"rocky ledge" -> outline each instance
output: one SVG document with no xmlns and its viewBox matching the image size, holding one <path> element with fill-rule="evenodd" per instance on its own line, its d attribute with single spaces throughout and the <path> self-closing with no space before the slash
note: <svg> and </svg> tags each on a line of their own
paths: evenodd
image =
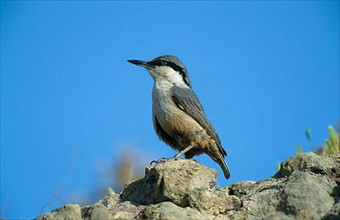
<svg viewBox="0 0 340 220">
<path fill-rule="evenodd" d="M 141 179 L 126 185 L 120 194 L 106 196 L 96 203 L 88 206 L 82 207 L 76 204 L 70 204 L 38 217 L 37 220 L 62 219 L 80 220 L 95 219 L 196 219 L 229 219 L 233 220 L 242 219 L 340 219 L 340 154 L 325 156 L 319 156 L 313 153 L 305 153 L 291 158 L 281 164 L 280 170 L 271 178 L 257 182 L 251 181 L 245 181 L 236 183 L 224 188 L 216 188 L 215 172 L 210 169 L 191 160 L 179 160 L 166 162 L 152 166 L 146 167 L 145 177 Z"/>
</svg>

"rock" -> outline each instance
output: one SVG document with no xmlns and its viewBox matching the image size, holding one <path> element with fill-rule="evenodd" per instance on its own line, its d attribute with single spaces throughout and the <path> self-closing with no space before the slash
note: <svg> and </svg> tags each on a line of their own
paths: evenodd
<svg viewBox="0 0 340 220">
<path fill-rule="evenodd" d="M 325 220 L 335 220 L 339 219 L 340 213 L 340 203 L 338 200 L 333 206 L 329 212 L 322 218 Z"/>
<path fill-rule="evenodd" d="M 309 153 L 293 157 L 281 164 L 281 169 L 275 177 L 255 183 L 251 182 L 242 182 L 233 184 L 229 187 L 230 193 L 239 197 L 243 203 L 242 209 L 231 215 L 237 215 L 244 214 L 243 218 L 294 219 L 320 219 L 325 216 L 331 210 L 336 199 L 339 195 L 339 182 L 335 172 L 331 171 L 339 168 L 339 155 L 335 155 L 327 157 L 321 157 L 312 153 Z"/>
<path fill-rule="evenodd" d="M 100 203 L 104 205 L 105 207 L 109 209 L 114 209 L 112 208 L 116 207 L 116 204 L 119 203 L 120 199 L 119 200 L 119 195 L 115 193 L 114 194 L 108 195 L 103 197 L 99 202 Z"/>
<path fill-rule="evenodd" d="M 281 211 L 287 214 L 295 216 L 301 219 L 319 219 L 327 213 L 331 208 L 335 200 L 331 196 L 332 191 L 336 186 L 336 182 L 329 180 L 323 176 L 314 176 L 308 172 L 304 172 L 298 171 L 291 176 L 288 183 L 284 185 L 278 195 L 279 197 L 279 204 L 276 211 Z"/>
<path fill-rule="evenodd" d="M 228 210 L 229 211 L 231 210 L 235 210 L 241 207 L 241 200 L 237 197 L 233 195 L 229 195 L 227 191 L 223 190 L 218 190 L 214 188 L 210 189 L 204 188 L 206 189 L 203 189 L 193 190 L 190 194 L 188 198 L 189 204 L 190 207 L 194 208 L 203 213 L 213 214 L 215 215 L 222 214 L 226 214 Z"/>
<path fill-rule="evenodd" d="M 256 182 L 254 181 L 243 181 L 241 182 L 236 183 L 232 184 L 229 188 L 231 196 L 232 195 L 236 195 L 234 196 L 240 197 L 246 195 L 248 191 Z"/>
<path fill-rule="evenodd" d="M 145 210 L 142 211 L 138 217 L 138 219 L 156 219 L 171 220 L 175 220 L 179 219 L 184 220 L 195 219 L 210 220 L 214 219 L 214 215 L 205 215 L 199 212 L 198 210 L 186 207 L 187 208 L 182 208 L 170 202 L 164 202 L 157 204 L 148 206 Z"/>
<path fill-rule="evenodd" d="M 47 219 L 82 219 L 86 220 L 99 219 L 164 219 L 168 220 L 177 219 L 209 219 L 220 220 L 225 219 L 235 220 L 248 219 L 252 220 L 259 219 L 283 219 L 287 220 L 302 219 L 318 219 L 329 220 L 340 219 L 340 154 L 325 156 L 319 156 L 312 153 L 307 153 L 292 157 L 281 164 L 281 169 L 271 178 L 257 182 L 251 181 L 242 181 L 221 189 L 217 189 L 214 171 L 191 160 L 178 160 L 161 163 L 146 168 L 145 177 L 141 179 L 126 185 L 120 195 L 116 194 L 106 196 L 93 205 L 82 207 L 78 205 L 68 205 L 37 218 L 38 220 Z"/>
<path fill-rule="evenodd" d="M 99 202 L 95 204 L 88 207 L 84 207 L 82 210 L 82 215 L 84 216 L 84 220 L 91 220 L 104 219 L 109 220 L 113 219 L 111 214 L 110 214 L 108 210 L 104 205 Z"/>
<path fill-rule="evenodd" d="M 109 195 L 102 198 L 99 202 L 100 203 L 104 205 L 111 215 L 113 217 L 108 219 L 121 220 L 135 219 L 135 218 L 139 212 L 145 208 L 145 206 L 139 205 L 138 206 L 129 201 L 121 202 L 119 199 L 119 195 L 117 194 L 112 194 L 114 195 Z"/>
<path fill-rule="evenodd" d="M 46 214 L 44 214 L 38 217 L 37 220 L 56 220 L 54 219 L 61 220 L 82 220 L 81 211 L 81 209 L 79 205 L 75 204 L 69 204 L 55 210 L 50 213 Z"/>
<path fill-rule="evenodd" d="M 113 216 L 113 219 L 120 219 L 124 220 L 129 219 L 135 219 L 135 218 L 139 213 L 141 211 L 146 208 L 145 207 L 145 206 L 140 205 L 136 205 L 130 202 L 131 201 L 125 201 L 127 202 L 122 202 L 117 204 L 113 209 L 110 209 L 111 212 Z"/>
<path fill-rule="evenodd" d="M 336 155 L 324 156 L 319 156 L 311 152 L 303 154 L 301 154 L 293 157 L 286 161 L 281 164 L 279 172 L 274 176 L 278 178 L 285 177 L 290 175 L 297 170 L 302 171 L 306 171 L 308 170 L 314 173 L 318 174 L 322 174 L 326 175 L 335 180 L 340 181 L 340 152 Z"/>
<path fill-rule="evenodd" d="M 202 189 L 208 189 L 216 186 L 216 182 L 214 172 L 210 169 L 204 166 L 203 166 L 192 160 L 172 160 L 158 164 L 155 166 L 150 166 L 146 168 L 146 173 L 144 178 L 131 183 L 126 186 L 121 193 L 120 198 L 123 201 L 131 201 L 139 204 L 146 205 L 163 202 L 164 201 L 171 201 L 181 207 L 188 206 L 189 203 L 188 198 L 193 190 Z"/>
</svg>

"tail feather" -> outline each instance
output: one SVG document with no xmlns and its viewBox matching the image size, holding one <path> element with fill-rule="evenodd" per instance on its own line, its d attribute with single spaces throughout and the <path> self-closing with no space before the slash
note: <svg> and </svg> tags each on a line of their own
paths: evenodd
<svg viewBox="0 0 340 220">
<path fill-rule="evenodd" d="M 226 179 L 229 179 L 231 175 L 229 168 L 224 159 L 222 155 L 220 153 L 219 155 L 219 159 L 218 163 L 223 171 L 224 175 Z"/>
<path fill-rule="evenodd" d="M 218 163 L 223 171 L 224 175 L 226 179 L 229 179 L 231 175 L 229 168 L 224 159 L 224 157 L 218 149 L 219 148 L 215 145 L 211 146 L 209 146 L 207 150 L 207 154 L 217 163 Z"/>
</svg>

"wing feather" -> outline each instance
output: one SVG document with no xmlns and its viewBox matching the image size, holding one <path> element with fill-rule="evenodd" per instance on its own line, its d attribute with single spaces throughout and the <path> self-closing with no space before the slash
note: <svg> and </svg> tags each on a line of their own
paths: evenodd
<svg viewBox="0 0 340 220">
<path fill-rule="evenodd" d="M 196 94 L 190 89 L 185 88 L 178 86 L 173 86 L 171 90 L 172 98 L 173 100 L 180 109 L 190 116 L 206 130 L 209 135 L 214 139 L 222 155 L 226 156 L 226 152 L 223 148 L 220 141 L 219 137 L 214 128 L 206 116 L 203 108 Z"/>
</svg>

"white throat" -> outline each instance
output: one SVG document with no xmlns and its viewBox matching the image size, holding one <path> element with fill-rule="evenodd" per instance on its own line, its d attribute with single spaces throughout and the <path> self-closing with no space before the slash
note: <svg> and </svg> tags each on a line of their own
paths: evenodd
<svg viewBox="0 0 340 220">
<path fill-rule="evenodd" d="M 168 83 L 174 85 L 182 86 L 188 88 L 188 86 L 184 81 L 181 75 L 170 67 L 164 66 L 160 66 L 162 67 L 157 67 L 154 69 L 150 69 L 149 71 L 151 75 L 155 81 L 155 83 L 166 84 Z"/>
</svg>

